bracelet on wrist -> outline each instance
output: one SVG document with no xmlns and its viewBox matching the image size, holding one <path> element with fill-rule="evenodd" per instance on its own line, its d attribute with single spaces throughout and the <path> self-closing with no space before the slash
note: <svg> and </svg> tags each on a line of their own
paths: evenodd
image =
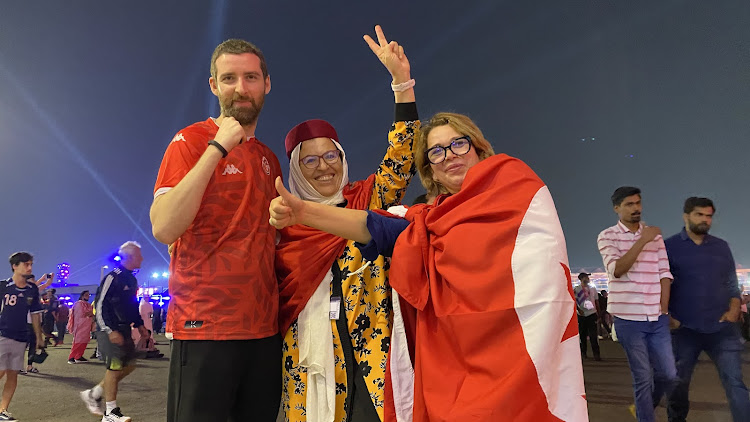
<svg viewBox="0 0 750 422">
<path fill-rule="evenodd" d="M 411 79 L 407 81 L 399 84 L 391 84 L 391 87 L 394 92 L 402 92 L 414 87 L 415 85 L 415 79 Z"/>
<path fill-rule="evenodd" d="M 215 140 L 211 139 L 213 140 L 208 141 L 208 145 L 212 145 L 218 149 L 219 149 L 222 154 L 223 158 L 226 158 L 228 154 L 228 152 L 220 143 Z"/>
</svg>

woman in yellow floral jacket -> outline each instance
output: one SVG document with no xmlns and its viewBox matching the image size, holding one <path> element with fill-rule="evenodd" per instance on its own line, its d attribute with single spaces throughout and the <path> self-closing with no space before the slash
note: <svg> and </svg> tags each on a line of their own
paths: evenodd
<svg viewBox="0 0 750 422">
<path fill-rule="evenodd" d="M 353 242 L 302 226 L 292 226 L 282 231 L 277 249 L 276 268 L 280 283 L 280 328 L 283 335 L 283 386 L 282 409 L 285 421 L 346 422 L 374 422 L 383 420 L 383 394 L 386 360 L 389 351 L 392 311 L 390 289 L 387 280 L 388 263 L 382 256 L 373 262 L 365 262 Z M 391 74 L 395 101 L 395 119 L 388 136 L 388 149 L 377 171 L 365 180 L 349 183 L 346 156 L 334 128 L 323 120 L 310 120 L 299 124 L 289 132 L 285 141 L 290 163 L 290 189 L 293 194 L 307 200 L 357 209 L 384 209 L 399 204 L 415 171 L 413 164 L 413 140 L 419 125 L 409 63 L 401 45 L 387 41 L 380 27 L 376 26 L 377 42 L 365 35 L 365 40 Z"/>
</svg>

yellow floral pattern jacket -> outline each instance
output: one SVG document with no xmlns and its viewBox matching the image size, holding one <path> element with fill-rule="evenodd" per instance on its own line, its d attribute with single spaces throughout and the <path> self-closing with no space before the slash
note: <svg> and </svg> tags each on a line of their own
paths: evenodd
<svg viewBox="0 0 750 422">
<path fill-rule="evenodd" d="M 345 318 L 331 321 L 334 350 L 336 397 L 335 422 L 347 422 L 347 411 L 350 407 L 348 392 L 354 376 L 362 377 L 370 398 L 381 421 L 383 417 L 383 408 L 386 360 L 389 352 L 392 315 L 391 295 L 387 275 L 390 261 L 381 256 L 358 274 L 353 274 L 366 263 L 352 241 L 348 241 L 344 251 L 334 264 L 331 295 L 341 297 Z M 388 149 L 375 175 L 375 181 L 368 209 L 385 209 L 399 204 L 415 171 L 413 160 L 413 142 L 420 125 L 414 103 L 396 104 L 396 117 L 388 136 Z M 297 323 L 296 319 L 284 335 L 282 347 L 283 351 L 283 364 L 282 405 L 285 421 L 294 422 L 306 421 L 306 391 L 307 375 L 304 368 L 299 366 L 299 351 L 297 341 Z"/>
</svg>

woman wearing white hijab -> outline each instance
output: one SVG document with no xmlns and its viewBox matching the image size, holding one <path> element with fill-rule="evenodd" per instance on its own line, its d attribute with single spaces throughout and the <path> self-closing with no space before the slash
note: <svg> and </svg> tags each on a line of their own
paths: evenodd
<svg viewBox="0 0 750 422">
<path fill-rule="evenodd" d="M 374 422 L 383 420 L 384 373 L 390 342 L 391 318 L 391 298 L 387 278 L 388 263 L 381 256 L 373 262 L 366 262 L 350 241 L 305 226 L 292 226 L 282 230 L 277 250 L 276 269 L 280 284 L 280 330 L 285 334 L 283 343 L 284 363 L 282 408 L 283 420 L 319 422 Z M 294 127 L 286 137 L 285 144 L 290 163 L 290 190 L 298 197 L 315 202 L 355 209 L 384 209 L 399 204 L 415 171 L 413 164 L 413 140 L 419 124 L 409 63 L 402 47 L 395 42 L 388 43 L 380 27 L 376 26 L 377 42 L 366 35 L 365 40 L 391 74 L 395 101 L 395 119 L 388 136 L 388 149 L 377 171 L 365 180 L 349 183 L 346 155 L 334 127 L 322 120 L 308 120 Z"/>
</svg>

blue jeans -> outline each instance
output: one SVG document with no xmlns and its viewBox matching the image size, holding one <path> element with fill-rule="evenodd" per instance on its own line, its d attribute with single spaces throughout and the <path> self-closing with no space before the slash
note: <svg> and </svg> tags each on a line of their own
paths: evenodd
<svg viewBox="0 0 750 422">
<path fill-rule="evenodd" d="M 673 392 L 669 397 L 668 414 L 670 422 L 685 422 L 689 409 L 688 391 L 693 371 L 701 351 L 705 351 L 716 366 L 729 403 L 732 416 L 734 421 L 750 421 L 750 394 L 742 379 L 741 360 L 741 354 L 743 347 L 740 341 L 740 334 L 735 324 L 725 322 L 720 331 L 713 333 L 702 333 L 683 327 L 673 331 L 672 337 L 679 381 Z"/>
<path fill-rule="evenodd" d="M 638 422 L 654 422 L 654 409 L 665 394 L 669 395 L 677 382 L 677 376 L 669 328 L 669 316 L 661 315 L 657 321 L 636 321 L 626 320 L 616 317 L 614 325 L 619 340 L 625 350 L 633 379 L 634 395 Z"/>
</svg>

